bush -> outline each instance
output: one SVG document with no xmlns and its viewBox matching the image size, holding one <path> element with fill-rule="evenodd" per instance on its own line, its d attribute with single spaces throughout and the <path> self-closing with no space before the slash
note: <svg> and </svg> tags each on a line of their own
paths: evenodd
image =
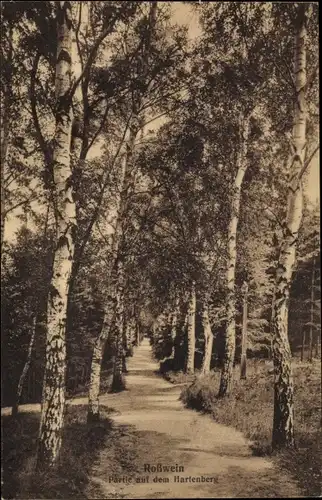
<svg viewBox="0 0 322 500">
<path fill-rule="evenodd" d="M 189 386 L 184 388 L 181 394 L 180 398 L 184 403 L 187 407 L 195 409 L 199 411 L 206 412 L 210 412 L 216 407 L 215 403 L 217 399 L 217 391 L 216 374 L 213 373 L 203 377 L 199 377 L 195 379 L 193 383 Z"/>
</svg>

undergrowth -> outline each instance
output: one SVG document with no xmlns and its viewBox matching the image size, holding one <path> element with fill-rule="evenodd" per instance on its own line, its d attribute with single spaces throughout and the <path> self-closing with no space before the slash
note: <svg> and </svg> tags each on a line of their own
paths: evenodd
<svg viewBox="0 0 322 500">
<path fill-rule="evenodd" d="M 57 467 L 54 471 L 45 473 L 35 472 L 36 448 L 39 426 L 40 414 L 22 413 L 15 420 L 10 416 L 2 417 L 3 463 L 3 475 L 4 485 L 1 497 L 6 500 L 14 498 L 27 499 L 69 499 L 102 498 L 102 494 L 97 490 L 98 486 L 91 484 L 91 478 L 95 472 L 102 450 L 108 450 L 113 459 L 109 469 L 109 473 L 118 472 L 122 470 L 130 470 L 133 466 L 132 437 L 135 433 L 129 428 L 126 433 L 113 425 L 109 417 L 111 410 L 104 406 L 100 408 L 101 421 L 91 424 L 86 423 L 87 413 L 87 405 L 68 405 L 59 462 Z"/>
<path fill-rule="evenodd" d="M 246 380 L 240 380 L 236 369 L 234 388 L 230 396 L 223 399 L 217 397 L 220 375 L 218 371 L 202 377 L 198 375 L 190 386 L 186 386 L 182 391 L 181 398 L 187 407 L 203 412 L 212 414 L 215 420 L 219 423 L 234 427 L 242 432 L 251 441 L 254 454 L 259 455 L 272 454 L 271 441 L 273 414 L 273 376 L 266 365 L 250 374 Z M 291 473 L 308 496 L 321 496 L 321 490 L 321 391 L 320 366 L 318 362 L 312 364 L 300 363 L 294 365 L 295 407 L 295 425 L 297 450 L 285 450 L 274 454 L 274 458 L 280 466 L 286 469 Z"/>
</svg>

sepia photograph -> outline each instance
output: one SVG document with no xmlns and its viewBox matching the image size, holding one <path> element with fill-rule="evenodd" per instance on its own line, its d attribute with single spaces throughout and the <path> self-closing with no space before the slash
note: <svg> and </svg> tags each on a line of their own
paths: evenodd
<svg viewBox="0 0 322 500">
<path fill-rule="evenodd" d="M 1 67 L 1 499 L 55 499 L 304 498 L 322 497 L 321 338 L 319 120 L 319 2 L 219 1 L 2 1 L 1 6 Z"/>
</svg>

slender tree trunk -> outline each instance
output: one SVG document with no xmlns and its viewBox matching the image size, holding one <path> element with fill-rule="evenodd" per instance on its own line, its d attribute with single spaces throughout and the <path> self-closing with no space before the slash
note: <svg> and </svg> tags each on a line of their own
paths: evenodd
<svg viewBox="0 0 322 500">
<path fill-rule="evenodd" d="M 135 324 L 135 345 L 138 346 L 139 346 L 141 341 L 140 328 L 139 318 L 136 315 Z"/>
<path fill-rule="evenodd" d="M 178 326 L 180 311 L 180 301 L 178 295 L 175 300 L 174 311 L 172 318 L 172 324 L 171 326 L 172 330 L 171 334 L 173 343 L 173 357 L 174 369 L 177 369 L 178 367 L 180 355 L 180 334 Z"/>
<path fill-rule="evenodd" d="M 314 298 L 315 276 L 315 255 L 313 258 L 312 268 L 311 289 L 311 297 L 310 318 L 309 339 L 309 362 L 313 362 L 313 338 L 314 316 Z"/>
<path fill-rule="evenodd" d="M 101 330 L 95 341 L 92 358 L 90 374 L 89 395 L 88 405 L 87 422 L 99 421 L 99 396 L 101 381 L 101 370 L 103 357 L 106 343 L 111 333 L 112 322 L 116 307 L 116 284 L 113 278 L 113 268 L 109 270 L 107 282 L 108 281 L 109 294 L 106 300 L 104 311 L 104 317 Z"/>
<path fill-rule="evenodd" d="M 7 156 L 7 152 L 9 143 L 9 111 L 8 96 L 4 94 L 4 99 L 3 108 L 0 113 L 1 119 L 1 126 L 0 130 L 1 136 L 1 149 L 0 153 L 1 167 L 1 256 L 4 238 L 5 222 L 5 188 L 4 184 L 5 170 L 5 164 Z"/>
<path fill-rule="evenodd" d="M 209 319 L 208 302 L 209 301 L 205 300 L 203 305 L 202 318 L 203 327 L 205 342 L 205 348 L 203 361 L 201 373 L 206 374 L 210 372 L 212 355 L 213 345 L 213 335 Z"/>
<path fill-rule="evenodd" d="M 72 190 L 70 156 L 72 116 L 70 98 L 68 94 L 70 89 L 72 64 L 71 54 L 72 28 L 71 2 L 57 2 L 57 55 L 55 89 L 56 93 L 56 124 L 53 157 L 53 164 L 55 191 L 55 212 L 57 232 L 57 242 L 54 254 L 52 277 L 48 299 L 48 307 L 45 372 L 43 387 L 42 405 L 37 464 L 38 469 L 51 467 L 56 464 L 61 446 L 61 435 L 63 426 L 65 401 L 66 344 L 65 340 L 66 318 L 69 283 L 74 255 L 76 225 L 76 209 Z"/>
<path fill-rule="evenodd" d="M 320 335 L 318 331 L 316 333 L 315 351 L 315 357 L 317 358 L 319 357 L 320 347 Z"/>
<path fill-rule="evenodd" d="M 290 160 L 290 165 L 286 216 L 284 224 L 284 231 L 276 273 L 275 292 L 275 303 L 273 321 L 274 330 L 273 337 L 274 383 L 274 412 L 272 442 L 273 449 L 295 446 L 294 433 L 293 382 L 291 363 L 291 353 L 288 335 L 289 296 L 293 270 L 296 258 L 296 246 L 302 217 L 303 203 L 302 194 L 301 173 L 304 165 L 306 149 L 306 106 L 305 97 L 306 75 L 306 4 L 298 4 L 297 32 L 295 42 L 295 80 L 296 94 L 293 133 L 293 151 Z"/>
<path fill-rule="evenodd" d="M 123 345 L 122 364 L 122 371 L 123 373 L 127 373 L 127 367 L 126 358 L 128 350 L 128 340 L 127 336 L 128 330 L 126 326 L 125 325 L 125 319 L 123 319 L 124 323 L 123 328 Z M 125 309 L 125 304 L 124 302 L 123 308 Z"/>
<path fill-rule="evenodd" d="M 86 151 L 83 146 L 84 130 L 84 111 L 82 85 L 79 84 L 73 96 L 72 104 L 73 110 L 73 118 L 71 142 L 71 147 L 72 159 L 74 168 L 79 166 L 80 159 L 84 160 L 86 156 Z M 77 34 L 75 29 L 73 32 L 72 46 L 73 66 L 73 79 L 77 80 L 81 74 L 82 68 L 77 38 L 82 34 L 83 36 L 86 31 L 87 23 L 83 21 L 86 19 L 86 14 L 84 11 L 87 7 L 86 2 L 73 2 L 74 14 L 77 24 Z"/>
<path fill-rule="evenodd" d="M 133 316 L 130 316 L 128 319 L 125 330 L 127 350 L 127 356 L 133 356 L 133 347 L 135 336 L 135 324 Z"/>
<path fill-rule="evenodd" d="M 222 397 L 229 395 L 232 389 L 234 360 L 235 356 L 236 338 L 236 324 L 235 317 L 236 313 L 235 284 L 235 274 L 237 254 L 236 244 L 237 236 L 237 230 L 239 218 L 241 193 L 243 180 L 247 169 L 247 147 L 249 128 L 249 120 L 242 117 L 240 121 L 240 149 L 238 153 L 237 164 L 237 174 L 235 178 L 231 204 L 231 216 L 228 229 L 228 242 L 227 281 L 226 315 L 225 350 L 219 390 L 219 396 Z"/>
<path fill-rule="evenodd" d="M 89 395 L 87 420 L 90 422 L 99 420 L 99 395 L 101 380 L 101 369 L 103 356 L 106 343 L 111 330 L 113 315 L 116 314 L 116 305 L 117 283 L 118 277 L 113 276 L 117 265 L 117 259 L 121 235 L 121 215 L 122 193 L 117 200 L 117 213 L 114 233 L 112 237 L 111 249 L 112 261 L 111 265 L 107 271 L 107 287 L 109 291 L 104 309 L 104 317 L 101 331 L 95 341 L 91 365 Z M 122 164 L 121 179 L 121 189 L 123 189 L 127 173 L 127 161 L 126 158 Z M 116 342 L 115 332 L 113 332 L 113 338 Z"/>
<path fill-rule="evenodd" d="M 115 338 L 115 353 L 114 360 L 113 377 L 111 389 L 114 392 L 119 392 L 125 389 L 125 384 L 123 374 L 126 370 L 125 354 L 126 350 L 125 340 L 126 340 L 124 320 L 124 260 L 123 249 L 125 241 L 124 228 L 128 207 L 128 202 L 129 194 L 133 191 L 135 183 L 135 172 L 133 168 L 133 157 L 135 141 L 139 128 L 138 118 L 136 114 L 132 119 L 130 128 L 129 139 L 126 145 L 126 153 L 124 162 L 123 179 L 115 234 L 116 240 L 116 248 L 115 257 L 118 253 L 120 247 L 122 252 L 116 257 L 117 273 L 116 311 Z"/>
<path fill-rule="evenodd" d="M 123 273 L 123 262 L 117 257 L 119 246 L 123 244 L 124 235 L 123 230 L 127 208 L 129 191 L 133 188 L 135 181 L 135 173 L 133 169 L 132 161 L 136 137 L 140 126 L 137 111 L 140 107 L 140 103 L 133 102 L 133 115 L 129 129 L 129 136 L 125 148 L 126 150 L 124 158 L 120 187 L 121 192 L 118 204 L 116 227 L 115 234 L 113 240 L 113 247 L 112 251 L 114 263 L 117 262 L 118 273 L 118 282 L 116 294 L 116 303 L 115 307 L 116 311 L 115 340 L 115 351 L 112 386 L 112 391 L 118 391 L 124 389 L 124 383 L 122 371 L 126 371 L 125 353 L 126 349 L 126 332 L 124 332 L 124 283 L 119 282 L 124 280 Z M 96 351 L 93 357 L 95 366 L 92 366 L 95 372 L 91 376 L 93 387 L 93 398 L 95 409 L 90 402 L 89 406 L 89 420 L 94 408 L 95 414 L 99 415 L 99 403 L 98 394 L 100 383 L 100 370 L 97 365 L 101 366 L 103 352 L 106 340 L 105 329 L 97 340 L 95 347 Z M 75 275 L 78 269 L 76 265 Z M 84 136 L 84 131 L 82 131 L 82 136 Z M 109 315 L 105 311 L 105 316 Z M 84 151 L 84 145 L 81 151 Z"/>
<path fill-rule="evenodd" d="M 105 310 L 104 318 L 101 331 L 95 342 L 92 356 L 90 376 L 89 392 L 88 411 L 87 418 L 88 422 L 99 421 L 99 397 L 101 377 L 101 373 L 102 361 L 105 347 L 110 331 L 115 308 L 115 297 L 112 292 L 108 300 L 108 304 Z"/>
<path fill-rule="evenodd" d="M 1 99 L 0 126 L 0 136 L 1 140 L 0 149 L 1 182 L 1 257 L 2 255 L 2 248 L 4 239 L 5 221 L 5 165 L 7 158 L 10 130 L 10 116 L 11 110 L 10 95 L 11 89 L 10 87 L 12 78 L 10 66 L 12 59 L 12 30 L 11 26 L 8 35 L 9 42 L 8 61 L 8 71 L 10 72 L 8 75 L 8 82 L 2 86 Z"/>
<path fill-rule="evenodd" d="M 191 287 L 189 303 L 188 318 L 187 338 L 188 342 L 188 347 L 186 368 L 186 372 L 190 374 L 194 373 L 194 368 L 195 346 L 195 331 L 196 309 L 196 285 L 194 281 Z"/>
<path fill-rule="evenodd" d="M 36 325 L 36 316 L 33 321 L 28 349 L 27 358 L 21 374 L 19 380 L 17 390 L 16 399 L 15 403 L 12 408 L 12 417 L 16 417 L 18 413 L 18 410 L 21 399 L 24 382 L 29 369 L 31 363 L 32 351 L 35 339 Z"/>
<path fill-rule="evenodd" d="M 99 398 L 100 388 L 101 372 L 101 368 L 103 353 L 103 345 L 105 345 L 104 341 L 101 336 L 100 338 L 96 339 L 93 351 L 92 359 L 91 364 L 88 407 L 87 422 L 93 422 L 98 421 L 100 417 L 99 412 Z M 109 332 L 106 327 L 105 331 Z M 108 336 L 107 332 L 104 336 Z"/>
<path fill-rule="evenodd" d="M 243 319 L 242 330 L 241 353 L 241 358 L 240 375 L 240 379 L 247 379 L 247 327 L 248 305 L 248 286 L 245 281 L 243 301 Z"/>
<path fill-rule="evenodd" d="M 179 313 L 179 299 L 177 296 L 175 300 L 174 309 L 171 318 L 171 337 L 174 344 L 177 334 L 178 319 Z"/>
<path fill-rule="evenodd" d="M 302 338 L 301 355 L 301 361 L 304 361 L 305 351 L 306 335 L 305 327 L 304 326 L 302 333 Z"/>
<path fill-rule="evenodd" d="M 119 392 L 125 389 L 125 383 L 123 375 L 123 371 L 124 341 L 124 275 L 123 262 L 120 256 L 117 263 L 117 283 L 116 298 L 115 321 L 115 354 L 113 374 L 113 378 L 111 388 L 111 392 Z"/>
<path fill-rule="evenodd" d="M 0 192 L 1 196 L 0 200 L 1 208 L 1 244 L 0 248 L 1 270 L 2 273 L 3 257 L 3 248 L 5 225 L 5 187 L 4 183 L 5 179 L 5 166 L 9 142 L 9 135 L 10 125 L 9 121 L 10 113 L 9 98 L 8 89 L 3 86 L 1 94 L 3 98 L 3 102 L 1 102 L 0 119 L 0 165 L 1 169 L 0 186 Z M 4 484 L 3 477 L 3 464 L 1 461 L 1 491 L 3 491 Z M 1 437 L 1 454 L 3 457 L 3 441 Z M 11 45 L 12 30 L 11 29 L 9 35 L 10 45 Z M 3 380 L 1 376 L 1 390 L 3 386 Z M 1 296 L 2 298 L 2 291 Z"/>
</svg>

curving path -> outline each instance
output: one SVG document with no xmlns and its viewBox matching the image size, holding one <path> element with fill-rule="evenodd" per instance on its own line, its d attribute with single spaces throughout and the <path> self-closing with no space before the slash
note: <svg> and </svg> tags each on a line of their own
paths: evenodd
<svg viewBox="0 0 322 500">
<path fill-rule="evenodd" d="M 120 484 L 114 484 L 101 469 L 108 450 L 102 451 L 96 472 L 91 479 L 94 484 L 98 484 L 104 493 L 104 498 L 141 498 L 145 499 L 164 498 L 256 498 L 282 497 L 288 498 L 301 496 L 294 482 L 283 472 L 277 470 L 271 460 L 253 456 L 249 447 L 250 443 L 236 430 L 216 423 L 211 417 L 184 408 L 179 398 L 181 388 L 166 381 L 156 373 L 158 366 L 153 360 L 148 339 L 144 339 L 141 345 L 137 348 L 133 357 L 128 360 L 127 391 L 120 394 L 110 394 L 101 396 L 101 402 L 118 411 L 110 416 L 116 424 L 134 426 L 140 435 L 140 446 L 136 465 L 139 470 L 138 478 L 126 484 L 126 476 Z M 159 463 L 162 467 L 172 467 L 178 471 L 153 472 Z M 148 475 L 150 482 L 143 482 Z"/>
</svg>

